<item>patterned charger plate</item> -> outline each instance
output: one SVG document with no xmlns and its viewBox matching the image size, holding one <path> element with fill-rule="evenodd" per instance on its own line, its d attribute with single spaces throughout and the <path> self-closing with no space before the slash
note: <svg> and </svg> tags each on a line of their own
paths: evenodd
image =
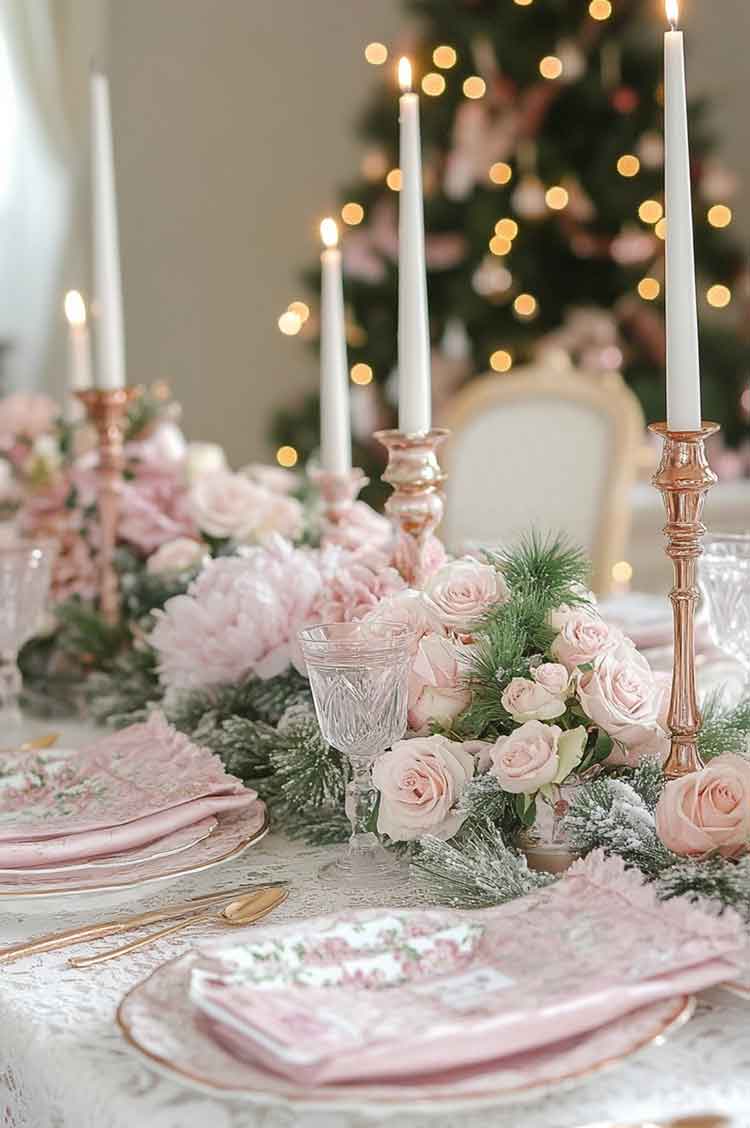
<svg viewBox="0 0 750 1128">
<path fill-rule="evenodd" d="M 516 1055 L 483 1066 L 457 1069 L 399 1083 L 352 1083 L 306 1088 L 233 1057 L 204 1031 L 189 998 L 191 972 L 200 956 L 189 953 L 163 965 L 123 997 L 116 1019 L 128 1043 L 159 1071 L 205 1093 L 258 1103 L 321 1109 L 388 1105 L 389 1109 L 456 1111 L 473 1109 L 479 1106 L 533 1099 L 550 1090 L 569 1087 L 597 1071 L 615 1065 L 644 1047 L 662 1042 L 669 1033 L 691 1018 L 695 1000 L 686 996 L 658 1002 L 624 1016 L 605 1026 L 538 1051 Z"/>
</svg>

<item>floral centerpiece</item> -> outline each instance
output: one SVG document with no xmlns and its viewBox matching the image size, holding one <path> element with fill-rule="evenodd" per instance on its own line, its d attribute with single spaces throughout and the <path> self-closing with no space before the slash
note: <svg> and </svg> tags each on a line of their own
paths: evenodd
<svg viewBox="0 0 750 1128">
<path fill-rule="evenodd" d="M 267 800 L 277 827 L 315 842 L 339 841 L 349 830 L 344 811 L 345 769 L 340 755 L 322 740 L 295 640 L 301 626 L 366 617 L 408 623 L 414 632 L 407 735 L 377 760 L 373 777 L 379 793 L 372 824 L 386 844 L 410 852 L 414 864 L 449 902 L 479 905 L 498 903 L 554 878 L 529 868 L 523 849 L 533 854 L 534 842 L 562 844 L 571 855 L 603 847 L 655 880 L 659 894 L 707 893 L 750 914 L 750 763 L 745 757 L 750 705 L 723 714 L 714 704 L 707 709 L 700 743 L 708 768 L 682 780 L 666 781 L 660 766 L 668 747 L 665 717 L 668 686 L 621 631 L 603 621 L 585 584 L 586 560 L 561 542 L 530 539 L 506 554 L 437 562 L 422 592 L 408 588 L 383 550 L 291 544 L 279 536 L 227 559 L 210 560 L 189 587 L 154 613 L 154 627 L 113 677 L 91 679 L 96 715 L 125 724 L 159 706 L 178 727 L 210 747 Z"/>
</svg>

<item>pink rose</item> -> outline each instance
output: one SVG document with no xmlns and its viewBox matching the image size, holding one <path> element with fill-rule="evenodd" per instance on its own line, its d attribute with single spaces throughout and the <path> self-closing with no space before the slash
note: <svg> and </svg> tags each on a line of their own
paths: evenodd
<svg viewBox="0 0 750 1128">
<path fill-rule="evenodd" d="M 535 681 L 520 677 L 514 677 L 502 693 L 501 700 L 502 706 L 519 725 L 531 720 L 549 720 L 562 716 L 566 709 L 565 702 L 557 695 L 550 692 Z"/>
<path fill-rule="evenodd" d="M 468 557 L 445 564 L 429 581 L 425 590 L 425 600 L 432 615 L 445 629 L 458 633 L 469 633 L 491 607 L 508 601 L 509 595 L 503 575 L 493 567 Z"/>
<path fill-rule="evenodd" d="M 385 621 L 408 626 L 418 640 L 424 635 L 435 631 L 437 625 L 431 617 L 422 592 L 411 589 L 405 589 L 380 600 L 375 607 L 363 617 L 367 621 Z"/>
<path fill-rule="evenodd" d="M 429 737 L 398 741 L 374 763 L 373 783 L 380 793 L 378 831 L 389 836 L 394 841 L 412 841 L 427 833 L 442 839 L 451 838 L 459 829 L 466 816 L 453 810 L 466 784 L 474 774 L 474 759 L 460 744 L 437 735 Z"/>
<path fill-rule="evenodd" d="M 148 559 L 146 563 L 146 568 L 149 573 L 154 574 L 179 573 L 188 571 L 198 566 L 206 554 L 206 547 L 202 543 L 188 537 L 178 537 L 160 546 Z"/>
<path fill-rule="evenodd" d="M 741 756 L 726 753 L 715 758 L 704 769 L 667 782 L 656 808 L 656 829 L 663 843 L 678 855 L 698 857 L 716 850 L 725 857 L 735 856 L 745 849 L 750 839 L 750 763 Z"/>
<path fill-rule="evenodd" d="M 302 512 L 300 504 L 293 498 L 272 494 L 266 489 L 252 482 L 242 475 L 219 471 L 201 476 L 191 486 L 189 497 L 190 512 L 198 528 L 206 535 L 217 538 L 230 538 L 241 543 L 249 543 L 275 533 L 291 538 L 300 534 L 302 525 Z"/>
<path fill-rule="evenodd" d="M 608 651 L 595 661 L 592 669 L 581 674 L 578 679 L 578 695 L 580 703 L 587 715 L 616 741 L 628 748 L 634 748 L 652 741 L 659 728 L 658 722 L 663 702 L 663 688 L 656 680 L 646 659 L 629 643 L 623 642 L 617 649 Z"/>
<path fill-rule="evenodd" d="M 460 656 L 459 648 L 445 637 L 435 634 L 427 634 L 421 639 L 413 663 L 409 681 L 409 703 L 408 722 L 411 729 L 420 734 L 428 732 L 430 722 L 435 722 L 447 728 L 457 716 L 467 708 L 471 700 L 471 693 L 461 680 Z"/>
<path fill-rule="evenodd" d="M 570 671 L 581 665 L 590 663 L 605 651 L 610 650 L 619 645 L 623 637 L 619 629 L 608 625 L 592 612 L 582 608 L 569 615 L 562 624 L 560 630 L 551 647 L 551 655 Z"/>
<path fill-rule="evenodd" d="M 552 694 L 565 700 L 569 694 L 570 686 L 570 674 L 563 664 L 547 662 L 543 663 L 531 670 L 531 676 L 535 682 Z"/>
<path fill-rule="evenodd" d="M 537 720 L 529 720 L 510 735 L 498 738 L 491 753 L 492 766 L 489 773 L 496 777 L 504 790 L 516 794 L 530 794 L 551 783 L 561 783 L 581 761 L 586 742 L 586 730 L 582 727 L 564 732 L 558 726 L 544 724 Z"/>
</svg>

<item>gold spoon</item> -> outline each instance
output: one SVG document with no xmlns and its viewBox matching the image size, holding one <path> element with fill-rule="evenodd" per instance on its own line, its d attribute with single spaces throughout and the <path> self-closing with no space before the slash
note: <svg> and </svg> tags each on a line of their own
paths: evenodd
<svg viewBox="0 0 750 1128">
<path fill-rule="evenodd" d="M 205 914 L 195 916 L 171 926 L 135 940 L 123 946 L 90 957 L 70 957 L 68 961 L 71 966 L 78 968 L 84 968 L 108 961 L 143 947 L 154 941 L 178 932 L 197 923 L 215 921 L 232 926 L 238 926 L 250 924 L 264 917 L 285 900 L 288 895 L 288 889 L 280 887 L 272 887 L 239 898 L 231 902 L 217 913 L 215 909 Z"/>
<path fill-rule="evenodd" d="M 24 742 L 17 746 L 12 746 L 0 749 L 0 753 L 5 754 L 22 754 L 33 751 L 41 750 L 50 747 L 56 743 L 60 736 L 60 732 L 50 732 Z"/>
</svg>

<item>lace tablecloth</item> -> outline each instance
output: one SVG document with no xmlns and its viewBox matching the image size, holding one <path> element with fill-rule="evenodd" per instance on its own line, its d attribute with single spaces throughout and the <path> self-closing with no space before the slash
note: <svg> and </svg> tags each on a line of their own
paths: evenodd
<svg viewBox="0 0 750 1128">
<path fill-rule="evenodd" d="M 126 1046 L 114 1023 L 115 1009 L 124 992 L 163 961 L 186 950 L 197 934 L 219 933 L 222 927 L 207 925 L 163 941 L 117 961 L 83 970 L 69 968 L 66 952 L 53 952 L 0 967 L 0 1106 L 4 1128 L 212 1128 L 353 1128 L 389 1120 L 386 1110 L 364 1107 L 358 1112 L 298 1111 L 276 1107 L 257 1107 L 201 1095 L 157 1075 Z M 725 1112 L 737 1128 L 750 1126 L 750 1002 L 716 990 L 700 998 L 695 1017 L 662 1045 L 651 1047 L 622 1066 L 593 1077 L 575 1089 L 531 1102 L 461 1116 L 462 1128 L 562 1128 L 603 1120 L 634 1121 L 702 1111 Z M 85 913 L 85 921 L 130 913 L 234 884 L 288 878 L 292 886 L 287 902 L 274 913 L 274 920 L 306 917 L 346 906 L 407 905 L 426 900 L 417 887 L 409 886 L 376 901 L 370 896 L 352 897 L 317 881 L 316 871 L 331 849 L 310 847 L 271 835 L 241 858 L 218 869 L 180 880 L 121 910 Z M 0 919 L 0 945 L 80 922 L 79 915 L 4 915 Z M 455 1128 L 456 1114 L 441 1116 L 438 1110 L 428 1117 L 397 1115 L 390 1124 L 428 1124 L 433 1128 Z M 75 947 L 81 953 L 112 945 L 112 939 Z"/>
</svg>

